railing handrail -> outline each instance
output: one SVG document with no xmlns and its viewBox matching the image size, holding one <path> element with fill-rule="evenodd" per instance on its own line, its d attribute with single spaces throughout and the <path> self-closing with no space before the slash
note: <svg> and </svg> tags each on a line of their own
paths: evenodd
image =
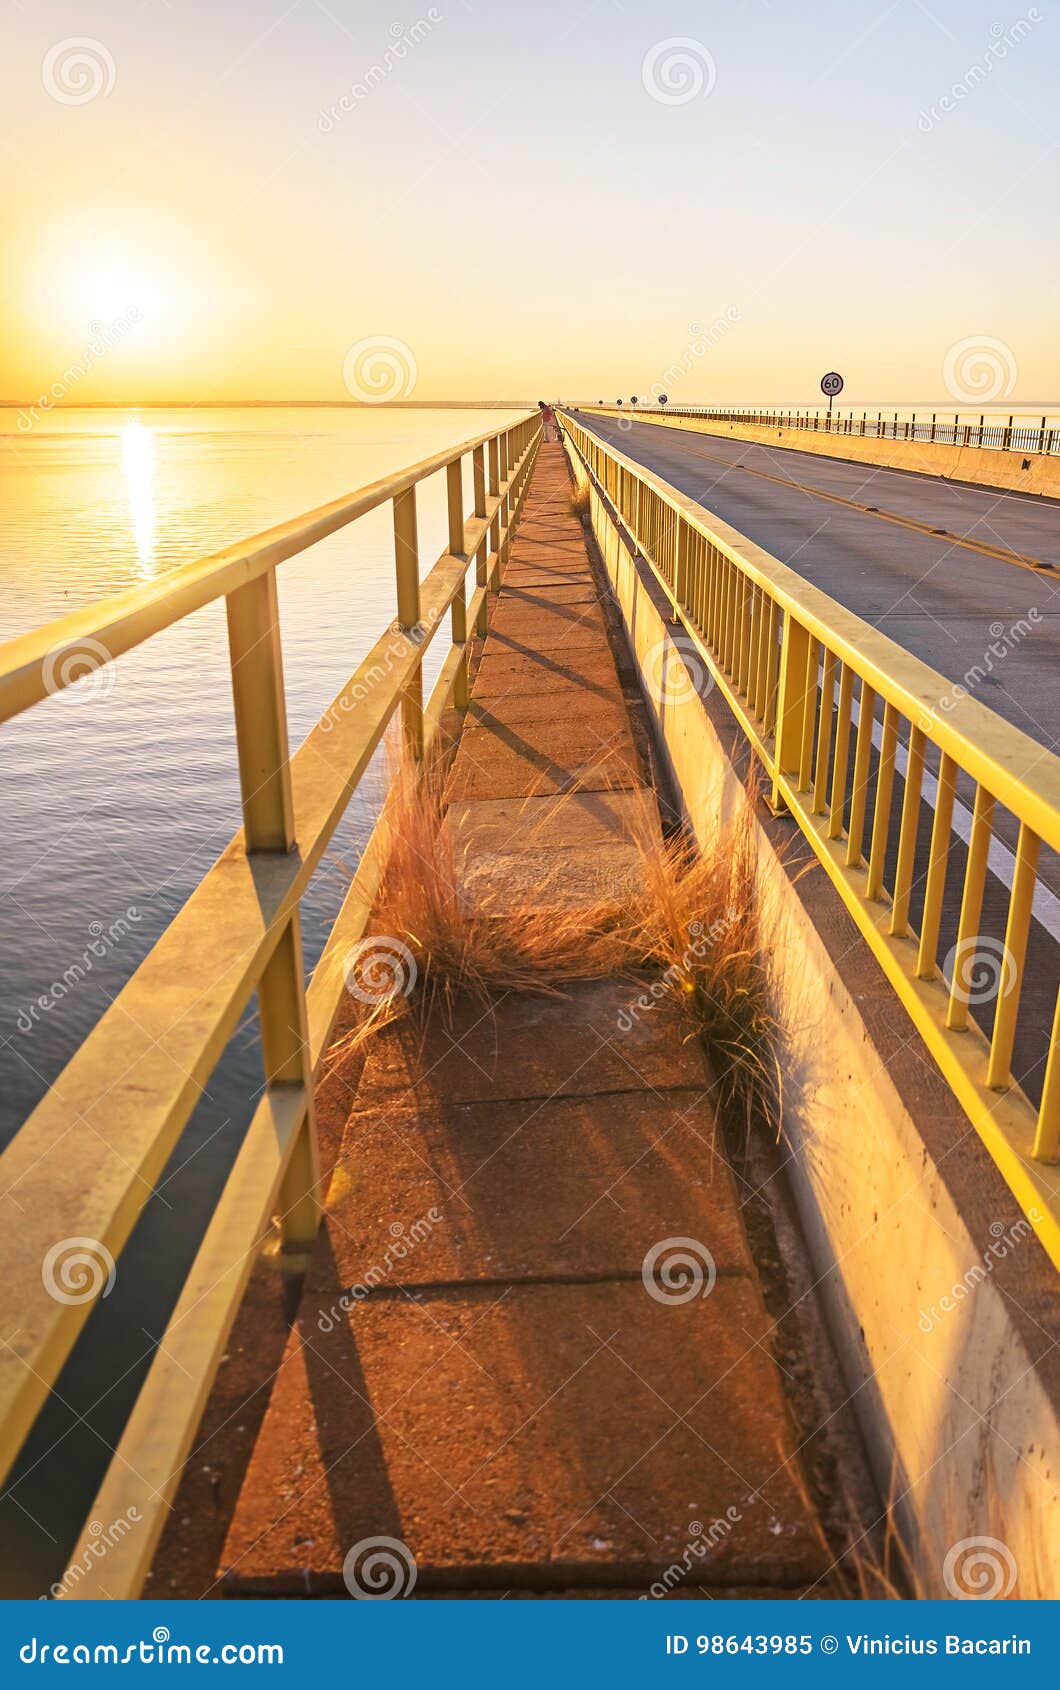
<svg viewBox="0 0 1060 1690">
<path fill-rule="evenodd" d="M 679 417 L 735 424 L 739 426 L 776 428 L 911 443 L 948 445 L 958 449 L 993 449 L 1050 456 L 1060 455 L 1060 414 L 1013 410 L 1001 421 L 1002 413 L 972 412 L 979 420 L 971 422 L 959 407 L 954 411 L 908 412 L 903 420 L 901 409 L 886 415 L 878 406 L 875 415 L 863 408 L 859 419 L 855 410 L 845 407 L 832 411 L 822 407 L 770 408 L 766 409 L 624 404 L 583 404 L 575 409 L 583 412 L 646 417 L 656 420 Z M 1036 425 L 1017 420 L 1040 415 L 1041 421 Z"/>
<path fill-rule="evenodd" d="M 962 698 L 953 723 L 938 708 L 951 683 L 588 428 L 584 420 L 559 413 L 576 471 L 591 490 L 590 509 L 609 566 L 621 571 L 624 544 L 643 557 L 673 608 L 671 612 L 768 771 L 774 808 L 787 811 L 799 825 L 953 1091 L 1056 1265 L 1060 1262 L 1060 994 L 1053 1009 L 1051 1036 L 1034 1025 L 1036 1059 L 1045 1061 L 1040 1107 L 1036 1109 L 1011 1070 L 1041 845 L 1060 843 L 1060 759 L 975 701 Z M 979 932 L 997 803 L 1019 819 L 1001 957 L 994 957 L 999 983 L 989 1038 L 970 1013 L 966 983 L 995 942 Z M 975 783 L 950 979 L 938 962 L 958 778 L 963 773 Z M 927 870 L 914 881 L 929 745 L 939 753 Z M 924 890 L 919 932 L 914 932 L 909 912 L 915 884 Z M 903 720 L 909 722 L 903 769 L 897 756 Z M 895 781 L 903 782 L 899 816 L 894 817 Z M 676 644 L 664 662 L 684 660 Z M 898 835 L 893 871 L 887 849 Z"/>
<path fill-rule="evenodd" d="M 92 653 L 94 667 L 100 667 L 211 602 L 225 596 L 401 494 L 536 414 L 529 410 L 515 415 L 511 422 L 441 450 L 394 475 L 385 477 L 217 552 L 182 564 L 151 582 L 106 597 L 0 644 L 0 724 L 78 679 L 77 672 L 53 669 L 48 660 L 91 643 L 101 649 Z"/>
<path fill-rule="evenodd" d="M 652 488 L 663 502 L 756 582 L 766 586 L 783 609 L 792 611 L 811 632 L 865 674 L 876 691 L 914 721 L 931 716 L 932 739 L 975 779 L 991 787 L 999 801 L 1028 823 L 1055 850 L 1060 851 L 1060 758 L 938 672 L 751 540 L 691 499 L 609 443 L 594 436 L 610 458 Z M 956 689 L 960 694 L 940 713 L 939 704 Z"/>
<path fill-rule="evenodd" d="M 257 992 L 266 1085 L 93 1506 L 96 1519 L 134 1518 L 137 1529 L 109 1549 L 103 1583 L 88 1552 L 93 1536 L 86 1526 L 71 1563 L 88 1567 L 69 1594 L 131 1596 L 139 1592 L 256 1254 L 276 1215 L 288 1259 L 301 1260 L 321 1217 L 313 1087 L 342 1001 L 346 966 L 364 934 L 389 851 L 391 798 L 386 799 L 308 986 L 301 957 L 300 900 L 394 713 L 400 708 L 406 757 L 421 764 L 450 706 L 467 709 L 470 642 L 486 632 L 488 597 L 496 591 L 542 433 L 537 411 L 527 413 L 256 538 L 172 572 L 149 590 L 134 589 L 10 643 L 0 654 L 10 716 L 77 677 L 61 671 L 48 687 L 47 656 L 108 631 L 114 643 L 94 656 L 101 664 L 221 595 L 225 597 L 244 826 L 213 864 L 0 1156 L 0 1187 L 17 1194 L 25 1214 L 2 1292 L 13 1314 L 0 1343 L 0 1475 L 7 1473 L 99 1294 L 92 1267 L 114 1265 L 247 1002 Z M 387 501 L 392 502 L 398 613 L 292 757 L 289 751 L 275 569 L 287 557 Z M 446 473 L 448 545 L 421 581 L 415 489 L 441 469 Z M 89 1246 L 87 1295 L 65 1295 L 58 1251 Z M 452 645 L 425 704 L 423 657 L 449 611 Z M 472 512 L 464 499 L 463 457 L 472 457 Z M 476 585 L 469 600 L 466 575 L 473 565 Z"/>
</svg>

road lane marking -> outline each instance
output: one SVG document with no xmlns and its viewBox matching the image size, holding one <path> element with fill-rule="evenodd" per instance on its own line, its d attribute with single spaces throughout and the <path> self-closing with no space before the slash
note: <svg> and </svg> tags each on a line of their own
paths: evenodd
<svg viewBox="0 0 1060 1690">
<path fill-rule="evenodd" d="M 1039 573 L 1058 573 L 1051 563 L 939 527 L 867 504 L 796 481 L 788 477 L 775 475 L 739 462 L 732 462 L 692 447 L 691 455 L 722 465 L 727 469 L 736 469 L 784 487 L 816 497 L 932 537 L 945 537 L 948 542 L 1024 569 Z"/>
</svg>

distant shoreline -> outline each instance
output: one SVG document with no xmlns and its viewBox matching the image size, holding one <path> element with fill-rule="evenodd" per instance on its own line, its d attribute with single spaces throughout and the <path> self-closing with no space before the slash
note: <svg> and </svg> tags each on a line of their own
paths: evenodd
<svg viewBox="0 0 1060 1690">
<path fill-rule="evenodd" d="M 532 408 L 538 400 L 505 398 L 499 399 L 369 401 L 314 399 L 148 400 L 126 399 L 51 404 L 50 413 L 104 410 L 325 409 L 352 409 L 363 411 L 466 409 L 479 410 Z M 836 408 L 841 411 L 934 411 L 941 415 L 978 411 L 1009 412 L 1015 415 L 1060 412 L 1060 400 L 993 401 L 980 404 L 955 405 L 953 401 L 922 399 L 884 403 L 853 400 Z M 825 410 L 821 401 L 804 400 L 756 405 L 743 404 L 725 407 L 716 403 L 711 409 L 760 410 Z M 0 409 L 20 410 L 34 407 L 40 400 L 0 398 Z M 589 399 L 561 401 L 572 406 L 593 404 Z"/>
<path fill-rule="evenodd" d="M 312 408 L 345 408 L 373 411 L 396 409 L 424 410 L 447 409 L 512 409 L 527 408 L 536 404 L 536 400 L 519 399 L 459 400 L 410 400 L 379 402 L 340 400 L 281 399 L 273 400 L 141 400 L 124 399 L 104 401 L 85 401 L 78 403 L 55 403 L 48 406 L 50 412 L 86 410 L 153 409 Z M 39 397 L 35 400 L 0 399 L 0 408 L 16 410 L 30 408 L 40 403 Z"/>
</svg>

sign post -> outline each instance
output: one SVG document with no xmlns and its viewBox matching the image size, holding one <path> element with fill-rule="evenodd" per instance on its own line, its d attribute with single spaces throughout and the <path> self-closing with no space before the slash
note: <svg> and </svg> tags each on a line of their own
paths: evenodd
<svg viewBox="0 0 1060 1690">
<path fill-rule="evenodd" d="M 837 372 L 833 371 L 825 374 L 821 379 L 820 386 L 822 391 L 828 398 L 828 408 L 829 428 L 834 398 L 843 390 L 844 384 L 843 377 Z"/>
</svg>

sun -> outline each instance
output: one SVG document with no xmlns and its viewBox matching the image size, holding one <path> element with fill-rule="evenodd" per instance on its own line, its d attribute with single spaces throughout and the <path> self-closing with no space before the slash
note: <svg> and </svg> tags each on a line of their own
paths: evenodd
<svg viewBox="0 0 1060 1690">
<path fill-rule="evenodd" d="M 78 229 L 59 248 L 53 240 L 45 243 L 38 257 L 34 292 L 37 317 L 44 329 L 57 337 L 83 338 L 126 320 L 156 324 L 167 311 L 169 287 L 153 253 L 137 250 L 132 242 L 102 240 Z"/>
<path fill-rule="evenodd" d="M 191 252 L 192 243 L 184 230 L 130 208 L 84 207 L 66 219 L 56 218 L 39 232 L 31 267 L 33 313 L 43 332 L 63 346 L 130 320 L 137 324 L 137 342 L 142 346 L 157 335 L 179 334 L 198 310 L 200 283 L 196 271 L 210 268 L 199 254 L 197 266 Z"/>
<path fill-rule="evenodd" d="M 68 279 L 67 312 L 84 322 L 110 324 L 134 311 L 147 320 L 157 317 L 162 292 L 159 282 L 147 265 L 116 249 L 104 249 L 80 254 Z"/>
<path fill-rule="evenodd" d="M 177 219 L 143 207 L 86 203 L 35 231 L 22 268 L 21 306 L 27 343 L 44 371 L 77 371 L 75 401 L 81 403 L 108 399 L 167 398 L 177 389 L 210 390 L 216 360 L 228 358 L 232 323 L 244 324 L 259 297 L 240 269 L 227 266 L 224 253 Z"/>
</svg>

